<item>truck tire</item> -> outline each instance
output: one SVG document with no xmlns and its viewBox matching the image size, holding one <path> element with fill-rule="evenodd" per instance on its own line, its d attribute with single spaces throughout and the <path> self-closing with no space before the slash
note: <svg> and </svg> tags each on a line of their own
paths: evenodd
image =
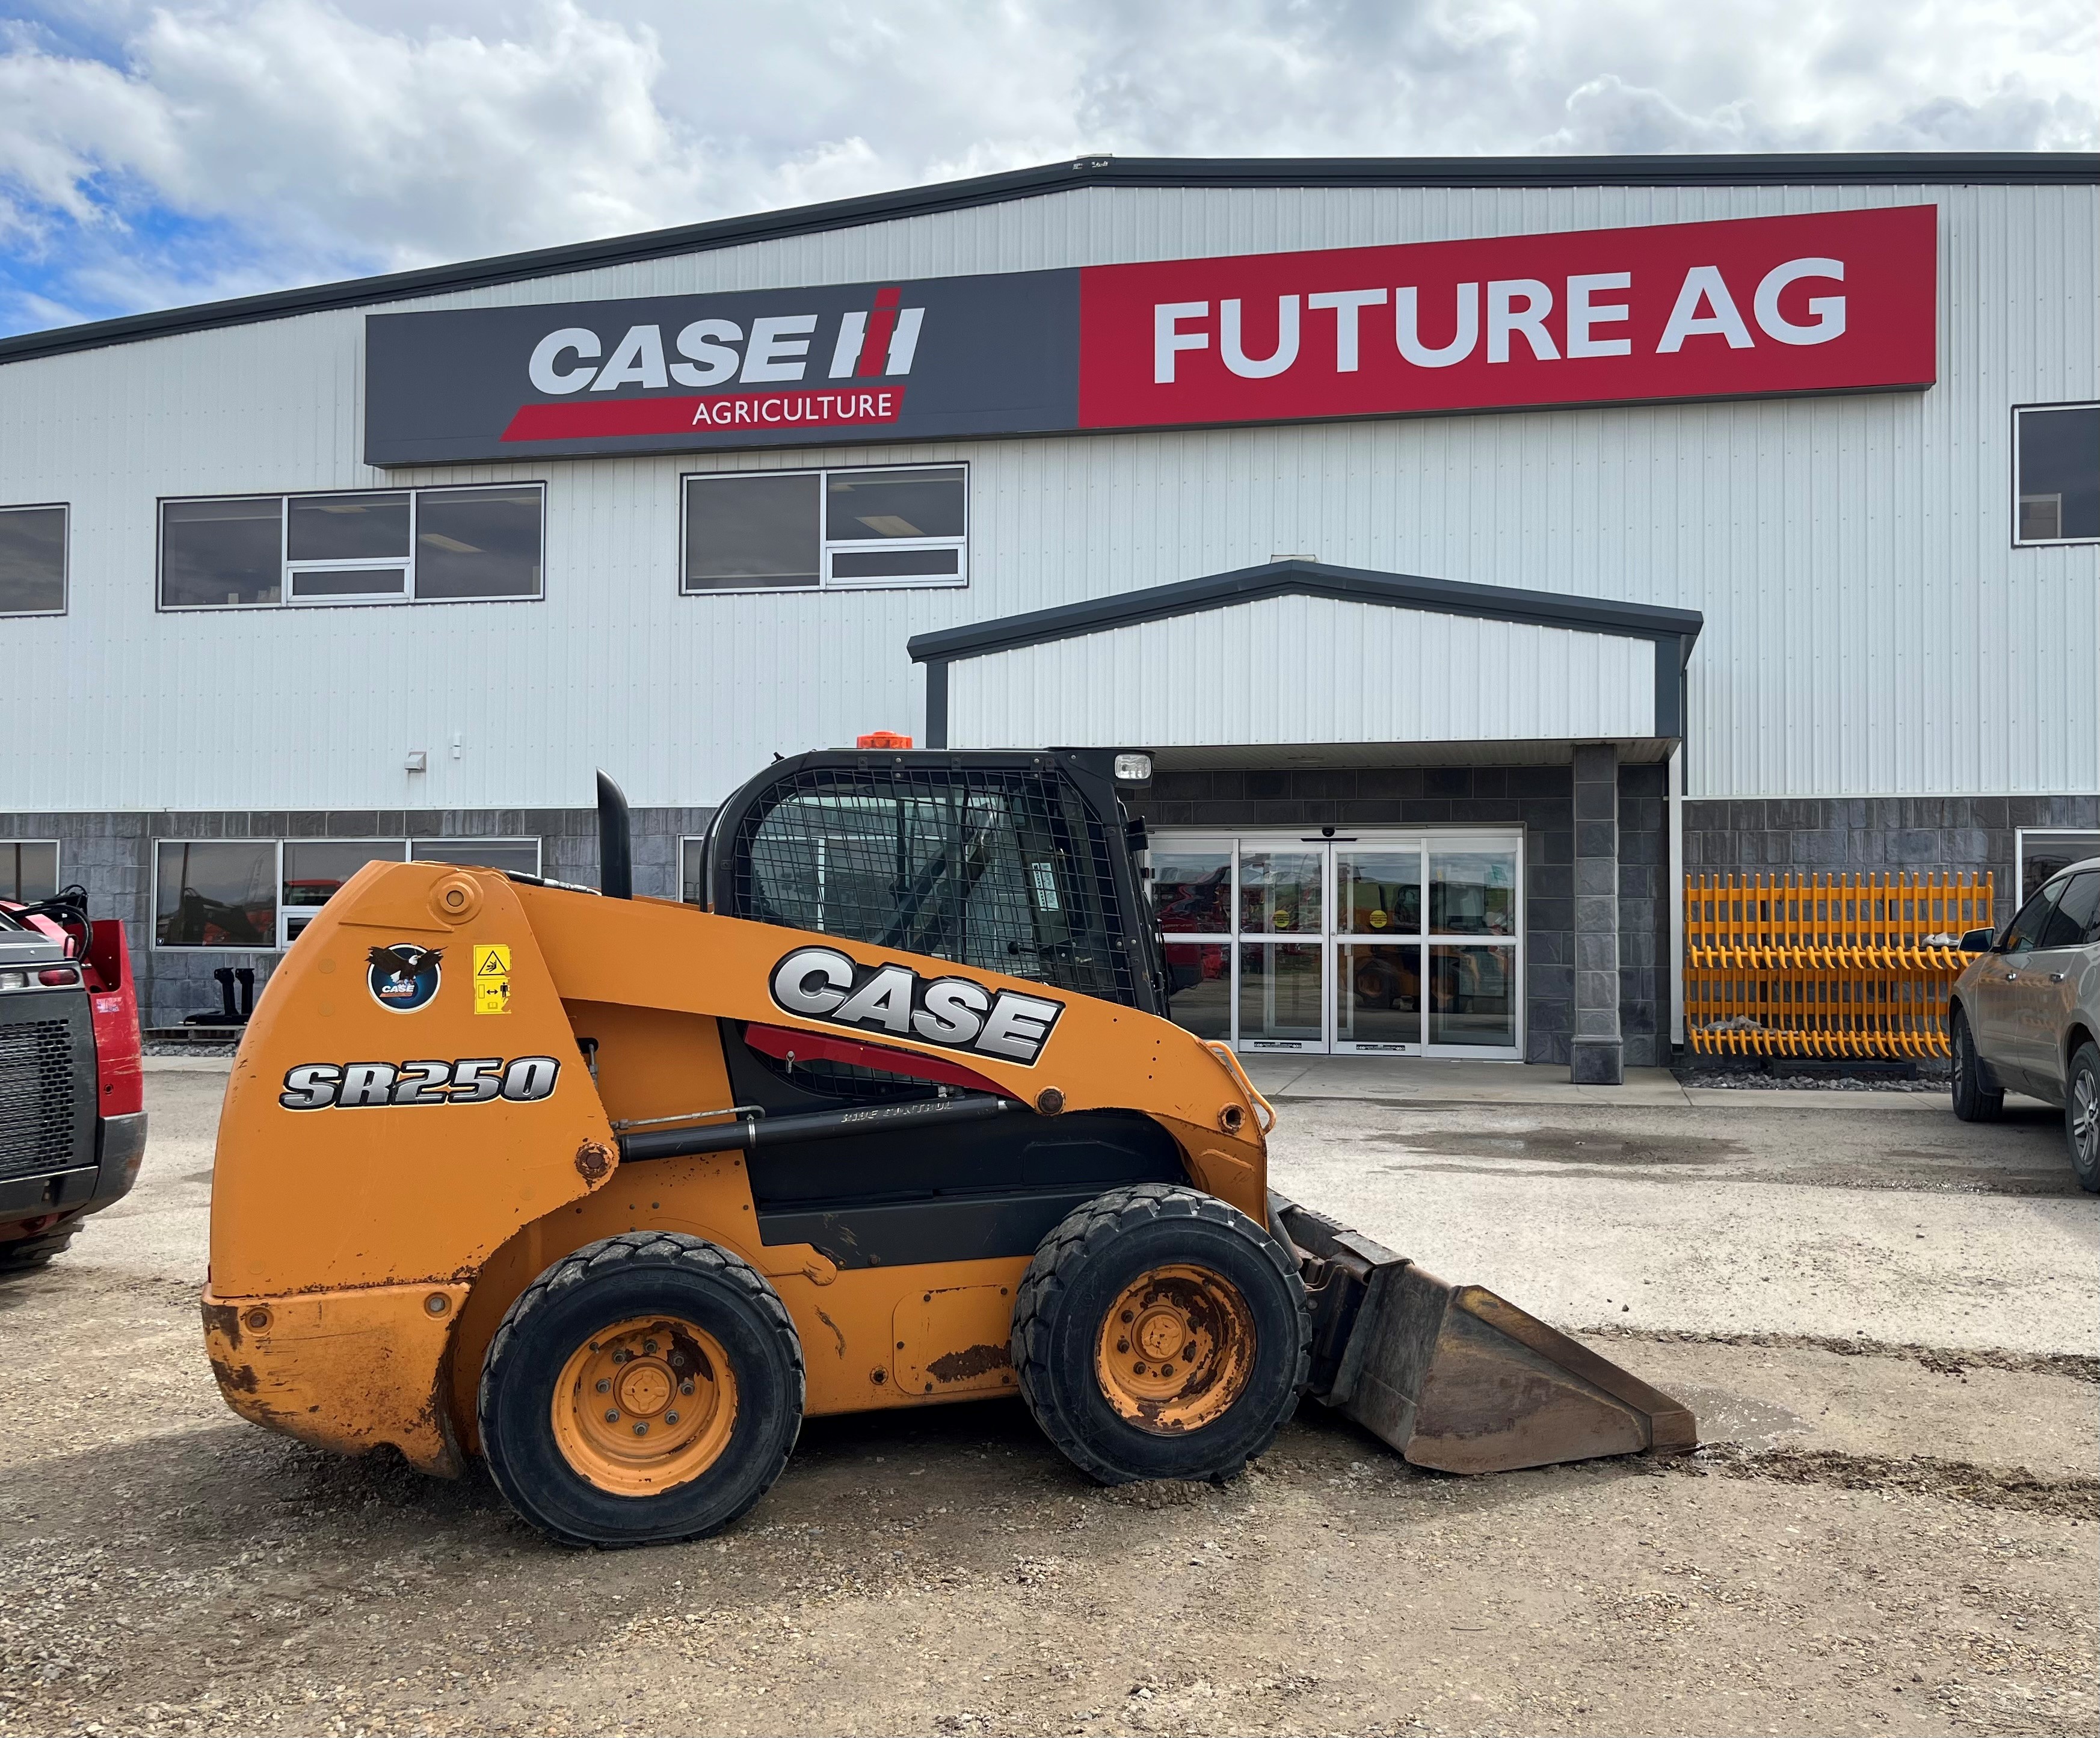
<svg viewBox="0 0 2100 1738">
<path fill-rule="evenodd" d="M 805 1402 L 805 1364 L 797 1333 L 778 1295 L 752 1266 L 727 1250 L 689 1236 L 642 1230 L 590 1243 L 549 1267 L 510 1307 L 484 1359 L 477 1399 L 480 1432 L 491 1475 L 514 1509 L 552 1539 L 566 1545 L 615 1547 L 696 1539 L 721 1529 L 751 1509 L 780 1474 L 799 1433 Z"/>
<path fill-rule="evenodd" d="M 0 1245 L 0 1275 L 39 1270 L 69 1247 L 77 1228 L 68 1228 L 64 1231 L 16 1240 Z"/>
<path fill-rule="evenodd" d="M 1957 1118 L 1965 1122 L 1992 1122 L 2000 1119 L 2003 1108 L 2004 1093 L 1988 1088 L 1965 1011 L 1957 1008 L 1952 1014 L 1950 1034 L 1952 1107 Z"/>
<path fill-rule="evenodd" d="M 1076 1467 L 1104 1484 L 1160 1479 L 1225 1480 L 1265 1449 L 1293 1410 L 1309 1372 L 1310 1312 L 1294 1259 L 1268 1232 L 1224 1202 L 1189 1187 L 1152 1184 L 1114 1189 L 1071 1213 L 1041 1243 L 1017 1291 L 1012 1351 L 1021 1395 L 1042 1430 Z"/>
<path fill-rule="evenodd" d="M 2066 1131 L 2073 1167 L 2080 1184 L 2086 1192 L 2100 1193 L 2100 1047 L 2089 1041 L 2081 1043 L 2072 1055 L 2066 1083 L 2065 1109 Z"/>
</svg>

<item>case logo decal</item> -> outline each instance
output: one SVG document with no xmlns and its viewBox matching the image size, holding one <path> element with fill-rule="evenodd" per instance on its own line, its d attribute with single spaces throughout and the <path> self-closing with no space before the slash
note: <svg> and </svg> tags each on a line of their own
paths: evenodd
<svg viewBox="0 0 2100 1738">
<path fill-rule="evenodd" d="M 1010 990 L 992 990 L 971 979 L 949 976 L 928 981 L 902 964 L 862 967 L 836 949 L 805 946 L 783 957 L 770 977 L 771 995 L 777 1006 L 791 1013 L 861 1030 L 884 1031 L 968 1053 L 1032 1065 L 1038 1061 L 1065 1006 L 1059 1001 Z"/>
<path fill-rule="evenodd" d="M 369 949 L 368 981 L 372 995 L 380 1006 L 397 1012 L 412 1012 L 427 1006 L 437 994 L 440 982 L 440 964 L 444 950 L 425 948 L 412 943 L 399 943 Z"/>
<path fill-rule="evenodd" d="M 552 1096 L 558 1081 L 560 1063 L 550 1056 L 527 1056 L 507 1061 L 497 1056 L 450 1060 L 301 1064 L 287 1070 L 279 1102 L 286 1109 L 305 1112 L 330 1108 L 430 1107 L 443 1105 L 537 1102 Z"/>
</svg>

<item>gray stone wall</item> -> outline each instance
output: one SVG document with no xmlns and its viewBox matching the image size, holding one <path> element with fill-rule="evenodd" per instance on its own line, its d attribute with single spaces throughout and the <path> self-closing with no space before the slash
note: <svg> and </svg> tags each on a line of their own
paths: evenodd
<svg viewBox="0 0 2100 1738">
<path fill-rule="evenodd" d="M 148 1029 L 179 1027 L 188 1014 L 219 1010 L 223 995 L 212 973 L 218 968 L 252 969 L 258 995 L 280 955 L 269 950 L 159 948 L 153 946 L 153 844 L 159 840 L 377 838 L 430 839 L 539 838 L 543 872 L 551 879 L 597 885 L 599 849 L 594 809 L 518 809 L 477 810 L 161 812 L 103 814 L 0 812 L 0 839 L 55 839 L 60 841 L 61 883 L 85 884 L 92 914 L 121 917 L 136 973 L 143 1022 Z M 637 893 L 671 898 L 679 898 L 679 840 L 703 834 L 712 809 L 701 808 L 635 809 L 631 814 Z"/>
<path fill-rule="evenodd" d="M 1997 921 L 2010 917 L 2018 898 L 2014 879 L 2015 830 L 2026 827 L 2100 828 L 2100 795 L 2045 796 L 1689 801 L 1684 803 L 1684 861 L 1687 872 L 1932 871 L 1994 873 Z"/>
<path fill-rule="evenodd" d="M 1580 744 L 1573 750 L 1573 784 L 1575 837 L 1575 993 L 1571 1058 L 1572 1078 L 1577 1084 L 1615 1085 L 1621 1083 L 1625 1061 L 1621 1034 L 1619 929 L 1619 770 L 1615 744 Z"/>
<path fill-rule="evenodd" d="M 1531 766 L 1161 772 L 1129 805 L 1155 826 L 1241 828 L 1282 827 L 1521 826 L 1525 834 L 1526 1061 L 1565 1065 L 1570 1062 L 1575 991 L 1575 827 L 1571 768 Z M 1657 940 L 1669 911 L 1652 890 L 1667 872 L 1662 768 L 1624 768 L 1621 797 L 1621 851 L 1637 850 L 1642 890 L 1621 905 L 1620 930 L 1642 924 L 1639 942 L 1621 955 L 1621 1025 L 1629 1035 L 1626 1062 L 1639 1066 L 1661 1060 L 1657 1032 L 1666 1038 L 1667 1000 L 1655 1000 L 1667 979 L 1655 964 L 1659 946 L 1666 972 L 1667 942 Z"/>
<path fill-rule="evenodd" d="M 1668 814 L 1668 772 L 1665 765 L 1621 765 L 1618 770 L 1618 968 L 1621 986 L 1621 1022 L 1626 1066 L 1665 1066 L 1670 1061 L 1670 972 Z"/>
</svg>

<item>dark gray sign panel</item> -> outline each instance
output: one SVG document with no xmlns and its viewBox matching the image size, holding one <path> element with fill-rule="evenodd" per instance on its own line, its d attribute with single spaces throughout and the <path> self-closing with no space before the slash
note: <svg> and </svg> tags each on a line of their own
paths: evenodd
<svg viewBox="0 0 2100 1738">
<path fill-rule="evenodd" d="M 1079 272 L 1061 270 L 877 284 L 369 315 L 366 323 L 365 461 L 377 466 L 1005 434 L 1073 430 L 1077 426 Z"/>
</svg>

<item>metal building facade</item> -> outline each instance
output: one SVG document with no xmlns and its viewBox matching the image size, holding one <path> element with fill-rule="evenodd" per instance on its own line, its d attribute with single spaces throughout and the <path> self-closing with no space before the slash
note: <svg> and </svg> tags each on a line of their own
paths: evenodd
<svg viewBox="0 0 2100 1738">
<path fill-rule="evenodd" d="M 578 268 L 558 259 L 467 287 L 170 329 L 0 342 L 0 503 L 64 501 L 71 508 L 67 613 L 0 620 L 0 728 L 13 748 L 0 802 L 14 835 L 39 815 L 451 811 L 496 830 L 501 813 L 580 807 L 597 765 L 617 770 L 638 809 L 704 810 L 773 754 L 924 725 L 924 674 L 906 651 L 912 637 L 1288 558 L 1701 612 L 1705 626 L 1687 675 L 1682 792 L 1727 825 L 1729 805 L 2035 800 L 2035 814 L 2082 822 L 2100 786 L 2100 549 L 2014 547 L 2009 532 L 2013 406 L 2100 399 L 2100 198 L 2088 164 L 1935 164 L 1936 175 L 1764 167 L 1738 185 L 1711 159 L 1667 185 L 1619 165 L 1467 186 L 1460 173 L 1236 186 L 1229 174 L 1116 178 L 1101 163 L 993 200 L 858 218 Z M 377 470 L 361 462 L 364 320 L 384 311 L 814 285 L 1911 205 L 1938 209 L 1938 382 L 1924 392 L 1410 417 L 1361 421 Z M 516 480 L 546 484 L 545 596 L 535 602 L 165 613 L 155 607 L 157 503 L 161 497 Z M 940 461 L 968 465 L 968 585 L 955 589 L 681 596 L 678 479 L 695 471 Z M 1197 625 L 1161 629 L 1130 653 L 1058 664 L 1059 717 L 1176 708 L 1159 739 L 1290 740 L 1274 712 L 1316 673 L 1280 619 L 1227 652 Z M 1475 717 L 1506 655 L 1476 628 L 1425 667 L 1407 714 Z M 1573 688 L 1622 686 L 1608 648 L 1526 663 L 1527 706 L 1573 717 Z M 1211 677 L 1243 673 L 1275 632 L 1276 684 L 1234 734 Z M 1322 729 L 1382 729 L 1376 708 Z"/>
</svg>

